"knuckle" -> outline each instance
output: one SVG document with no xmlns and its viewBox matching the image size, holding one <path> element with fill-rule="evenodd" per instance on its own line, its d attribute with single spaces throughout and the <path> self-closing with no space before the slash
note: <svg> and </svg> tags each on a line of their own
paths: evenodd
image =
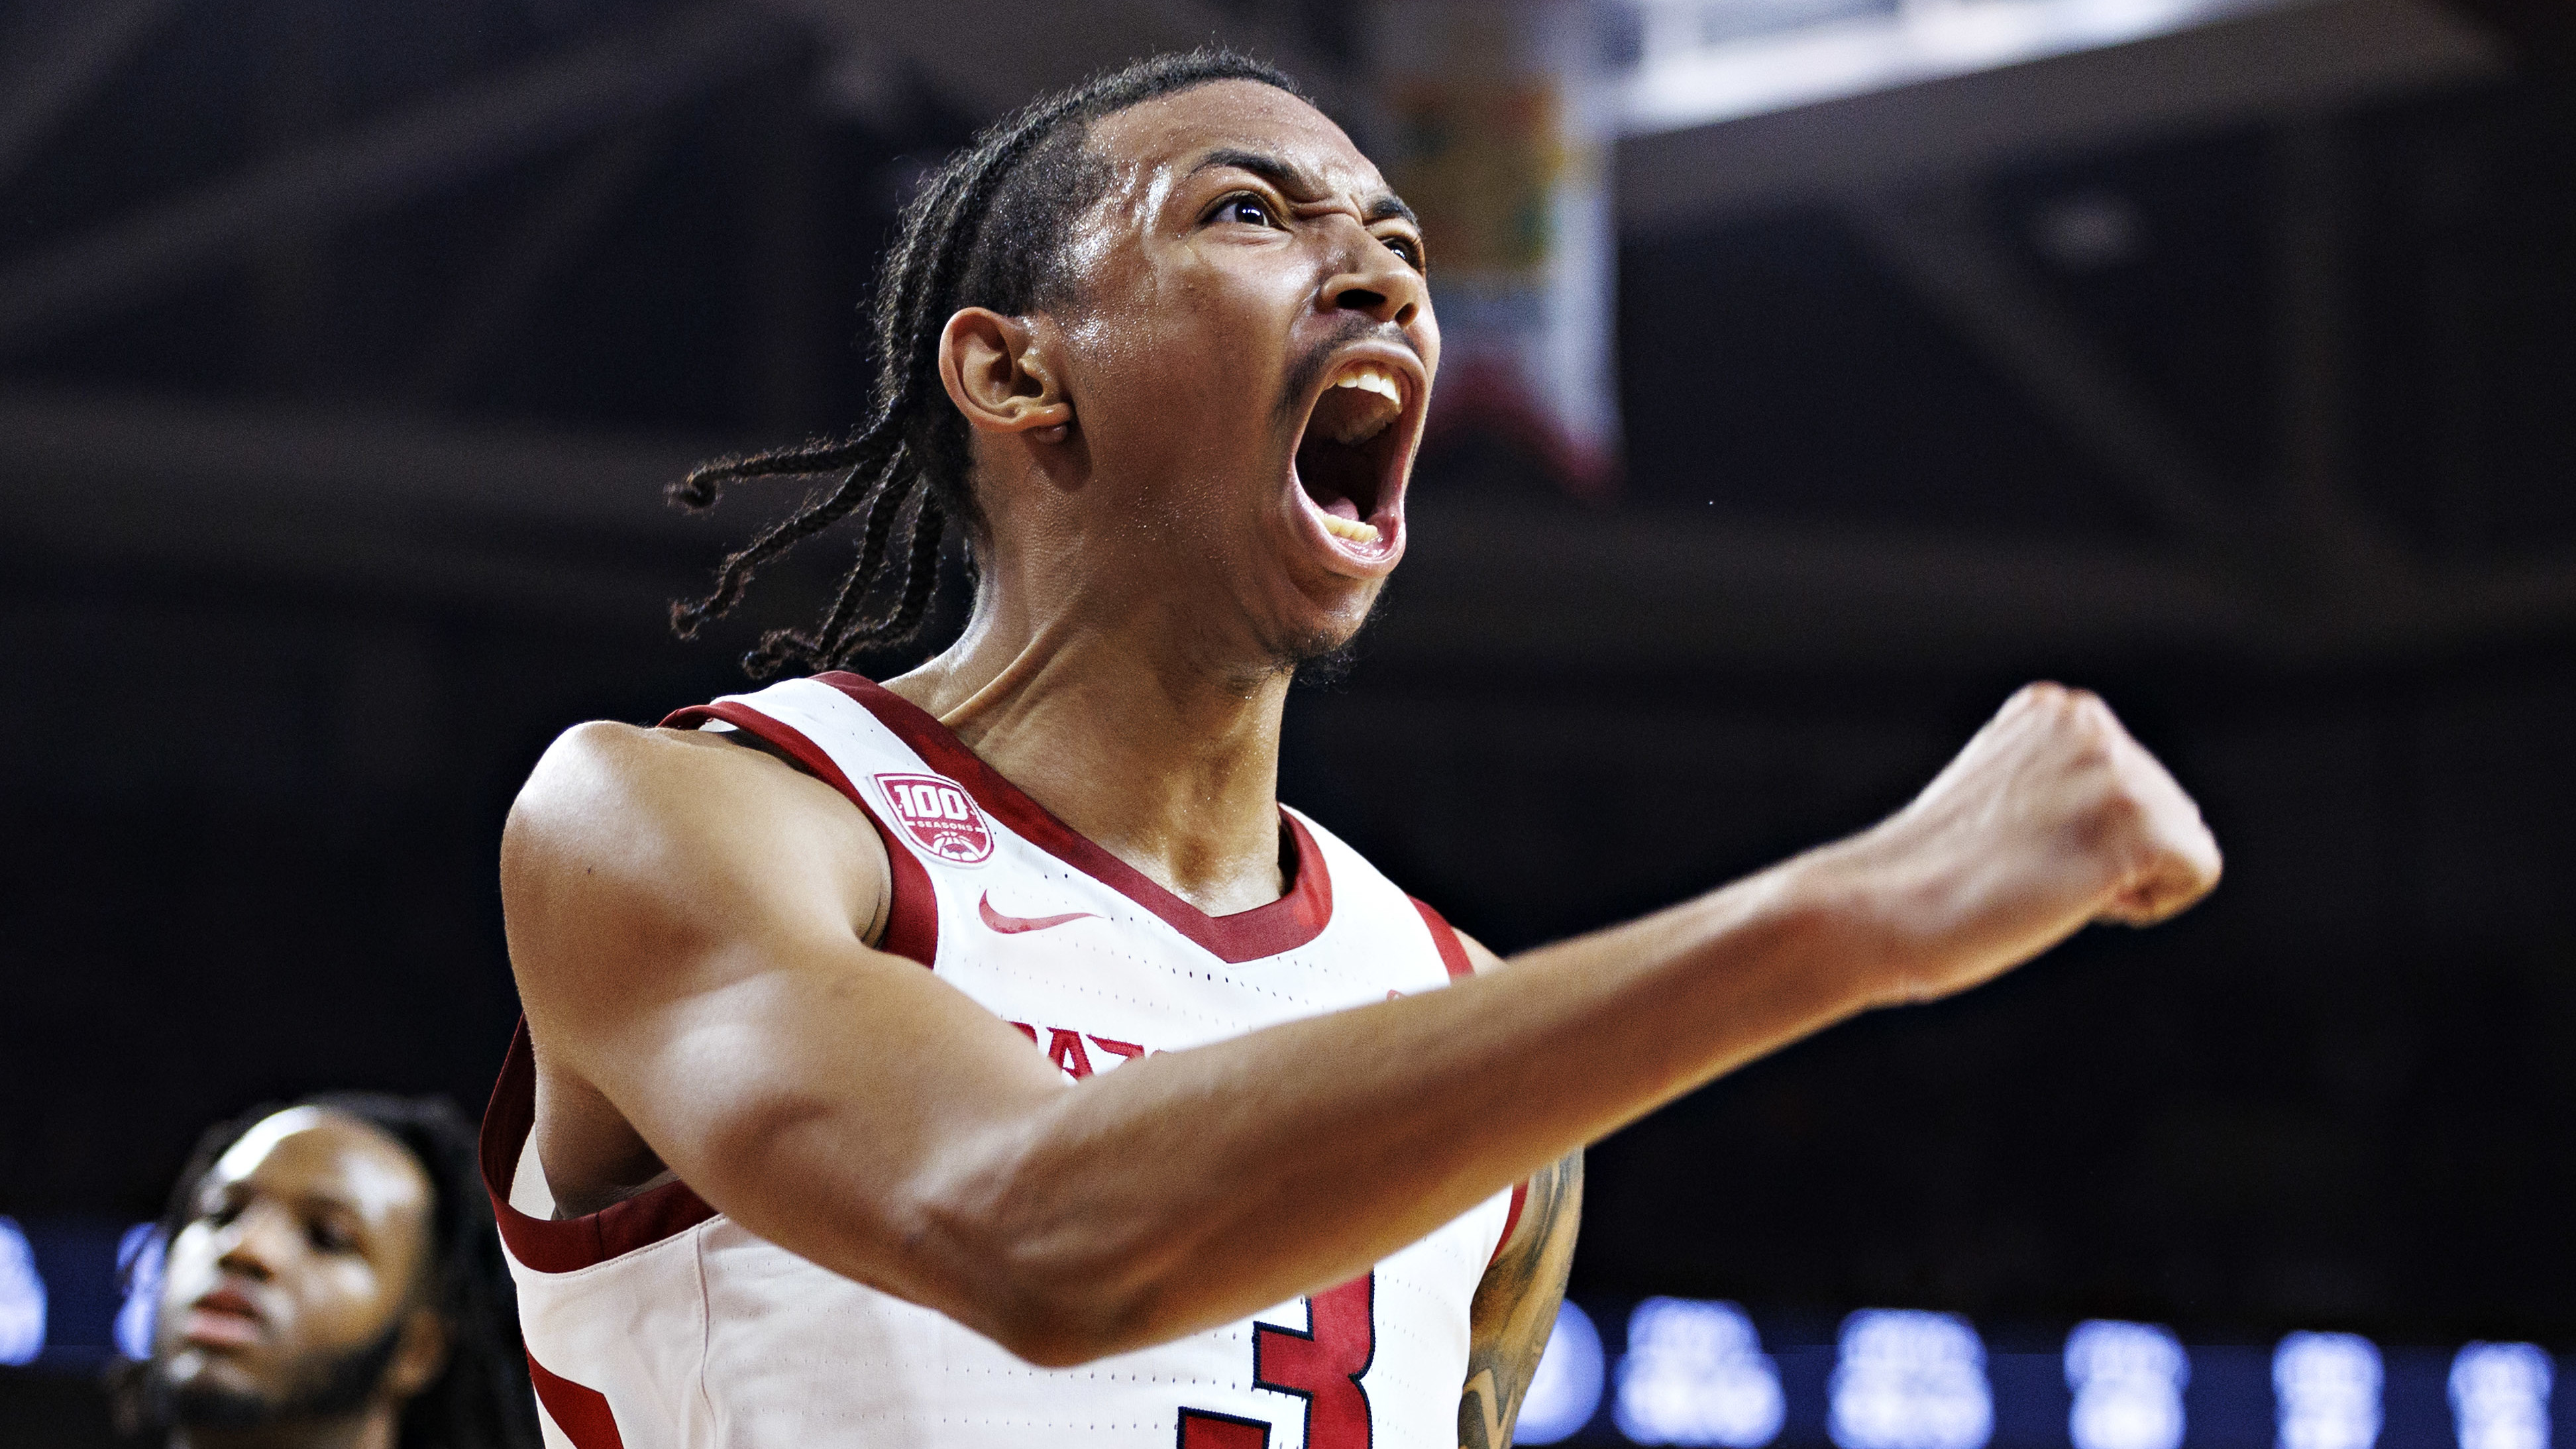
<svg viewBox="0 0 2576 1449">
<path fill-rule="evenodd" d="M 2128 791 L 2109 791 L 2095 803 L 2092 813 L 2092 825 L 2100 837 L 2113 842 L 2127 841 L 2144 833 L 2147 815 L 2145 804 Z"/>
</svg>

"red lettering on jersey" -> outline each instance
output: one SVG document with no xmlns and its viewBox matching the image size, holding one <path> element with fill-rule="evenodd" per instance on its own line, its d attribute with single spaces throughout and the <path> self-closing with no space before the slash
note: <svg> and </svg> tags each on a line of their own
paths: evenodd
<svg viewBox="0 0 2576 1449">
<path fill-rule="evenodd" d="M 1178 1449 L 1267 1449 L 1270 1425 L 1266 1422 L 1208 1411 L 1184 1408 L 1179 1411 Z"/>
<path fill-rule="evenodd" d="M 1144 1054 L 1145 1049 L 1138 1044 L 1103 1038 L 1093 1033 L 1090 1037 L 1091 1042 L 1105 1051 L 1126 1059 L 1133 1059 Z"/>
<path fill-rule="evenodd" d="M 1032 1024 L 1015 1021 L 1007 1023 L 1028 1037 L 1032 1044 L 1036 1045 L 1038 1040 L 1036 1028 Z"/>
<path fill-rule="evenodd" d="M 938 858 L 957 864 L 978 864 L 991 856 L 995 847 L 990 827 L 976 803 L 957 782 L 938 775 L 881 774 L 874 777 L 889 801 L 893 814 L 916 844 Z"/>
<path fill-rule="evenodd" d="M 1304 1332 L 1256 1323 L 1254 1335 L 1254 1381 L 1259 1388 L 1303 1396 L 1307 1400 L 1305 1444 L 1311 1449 L 1370 1449 L 1372 1434 L 1370 1405 L 1361 1381 L 1374 1359 L 1373 1272 L 1308 1298 L 1310 1329 Z"/>
<path fill-rule="evenodd" d="M 1085 1078 L 1093 1074 L 1093 1067 L 1079 1032 L 1061 1028 L 1050 1028 L 1051 1038 L 1048 1050 L 1049 1061 L 1078 1079 Z"/>
</svg>

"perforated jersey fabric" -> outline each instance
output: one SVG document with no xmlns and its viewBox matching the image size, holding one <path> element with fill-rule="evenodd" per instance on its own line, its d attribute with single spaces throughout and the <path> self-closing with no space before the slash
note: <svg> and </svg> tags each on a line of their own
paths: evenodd
<svg viewBox="0 0 2576 1449">
<path fill-rule="evenodd" d="M 528 1144 L 535 1077 L 523 1026 L 484 1124 L 484 1167 L 510 1256 L 548 1444 L 586 1449 L 809 1449 L 813 1446 L 1149 1446 L 1170 1449 L 1454 1449 L 1473 1294 L 1518 1206 L 1501 1193 L 1349 1283 L 1172 1343 L 1066 1370 L 1038 1369 L 945 1316 L 843 1278 L 748 1233 L 676 1181 L 587 1217 L 556 1220 Z M 1469 967 L 1453 931 L 1328 832 L 1291 810 L 1282 813 L 1295 864 L 1288 894 L 1251 912 L 1210 918 L 1063 825 L 912 704 L 857 676 L 835 672 L 680 711 L 666 725 L 752 731 L 832 785 L 868 815 L 886 842 L 895 889 L 881 948 L 917 961 L 1017 1028 L 1069 1078 L 1111 1072 L 1147 1053 L 1197 1046 L 1290 1020 L 1440 988 Z"/>
</svg>

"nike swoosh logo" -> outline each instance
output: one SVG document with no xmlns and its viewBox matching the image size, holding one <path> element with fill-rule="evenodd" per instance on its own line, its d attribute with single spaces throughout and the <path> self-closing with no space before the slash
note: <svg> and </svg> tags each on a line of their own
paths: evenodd
<svg viewBox="0 0 2576 1449">
<path fill-rule="evenodd" d="M 1037 917 L 1017 917 L 999 913 L 991 906 L 988 891 L 979 901 L 979 913 L 983 923 L 998 933 L 1015 934 L 1041 930 L 1065 924 L 1079 919 L 1098 918 L 1095 913 L 1075 912 Z"/>
</svg>

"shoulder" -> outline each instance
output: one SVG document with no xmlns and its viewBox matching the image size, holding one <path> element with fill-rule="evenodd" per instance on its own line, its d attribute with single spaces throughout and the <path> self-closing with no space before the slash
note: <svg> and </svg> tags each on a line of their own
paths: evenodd
<svg viewBox="0 0 2576 1449">
<path fill-rule="evenodd" d="M 504 903 L 518 910 L 561 895 L 595 906 L 642 905 L 694 914 L 698 906 L 723 914 L 779 892 L 844 899 L 857 892 L 861 921 L 869 918 L 887 870 L 882 845 L 866 821 L 833 787 L 754 743 L 722 734 L 594 721 L 568 729 L 542 756 L 513 804 L 502 837 Z"/>
<path fill-rule="evenodd" d="M 521 804 L 546 801 L 569 791 L 584 792 L 607 788 L 632 788 L 666 782 L 683 782 L 692 775 L 736 769 L 746 752 L 718 734 L 695 730 L 638 726 L 596 719 L 573 726 L 558 737 L 541 756 L 521 797 Z"/>
<path fill-rule="evenodd" d="M 556 830 L 613 817 L 635 820 L 720 808 L 731 814 L 823 809 L 840 801 L 837 791 L 749 738 L 704 731 L 644 727 L 594 720 L 569 729 L 544 752 L 512 806 L 509 830 Z"/>
<path fill-rule="evenodd" d="M 1487 973 L 1504 965 L 1503 958 L 1467 933 L 1452 926 L 1451 930 L 1466 953 L 1475 972 L 1480 975 Z"/>
</svg>

